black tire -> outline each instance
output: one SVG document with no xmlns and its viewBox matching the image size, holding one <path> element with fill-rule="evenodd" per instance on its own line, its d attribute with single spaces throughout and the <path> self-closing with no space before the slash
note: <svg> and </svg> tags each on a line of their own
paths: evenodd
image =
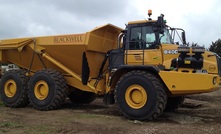
<svg viewBox="0 0 221 134">
<path fill-rule="evenodd" d="M 76 90 L 70 92 L 69 97 L 72 103 L 77 104 L 89 104 L 95 100 L 96 98 L 96 94 L 91 92 L 88 92 L 77 89 L 74 89 Z"/>
<path fill-rule="evenodd" d="M 66 82 L 63 76 L 58 72 L 54 70 L 49 69 L 45 69 L 37 72 L 32 76 L 29 82 L 28 93 L 29 98 L 32 106 L 36 109 L 41 110 L 50 110 L 57 109 L 65 102 L 67 95 L 67 87 Z"/>
<path fill-rule="evenodd" d="M 2 101 L 6 106 L 14 108 L 23 107 L 27 106 L 29 103 L 29 101 L 27 91 L 27 86 L 28 80 L 29 78 L 25 76 L 25 71 L 21 70 L 10 70 L 12 71 L 8 71 L 1 77 L 0 88 L 0 97 Z"/>
<path fill-rule="evenodd" d="M 130 119 L 137 120 L 152 120 L 157 118 L 162 114 L 167 102 L 167 97 L 165 92 L 164 87 L 158 78 L 154 75 L 144 71 L 131 71 L 122 76 L 118 82 L 117 83 L 115 93 L 115 99 L 119 109 L 122 114 L 126 117 Z"/>
<path fill-rule="evenodd" d="M 168 98 L 166 107 L 164 111 L 167 112 L 174 112 L 175 111 L 183 104 L 184 100 L 184 96 L 178 96 L 176 97 L 170 97 Z"/>
</svg>

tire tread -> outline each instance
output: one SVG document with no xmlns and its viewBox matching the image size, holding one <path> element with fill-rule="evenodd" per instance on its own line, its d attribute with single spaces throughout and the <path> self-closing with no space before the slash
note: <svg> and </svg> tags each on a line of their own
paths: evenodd
<svg viewBox="0 0 221 134">
<path fill-rule="evenodd" d="M 31 104 L 35 109 L 45 111 L 57 109 L 62 106 L 65 102 L 67 95 L 67 90 L 68 88 L 65 80 L 63 76 L 58 72 L 54 70 L 50 69 L 43 69 L 45 70 L 41 70 L 35 73 L 44 73 L 51 77 L 52 80 L 54 80 L 56 93 L 52 100 L 51 100 L 50 104 L 45 107 L 40 107 L 34 104 L 31 99 L 30 99 L 31 103 Z M 29 86 L 30 85 L 33 79 L 33 76 L 29 82 Z M 30 94 L 29 97 L 29 98 L 31 98 Z M 30 88 L 29 90 L 31 90 Z"/>
<path fill-rule="evenodd" d="M 122 76 L 118 82 L 117 83 L 115 89 L 115 100 L 118 108 L 121 114 L 125 115 L 125 113 L 121 110 L 117 101 L 117 95 L 116 97 L 118 91 L 116 91 L 120 89 L 118 87 L 122 81 L 126 78 L 135 75 L 133 74 L 137 74 L 143 76 L 151 81 L 153 81 L 152 82 L 154 86 L 157 91 L 158 96 L 157 97 L 157 105 L 153 112 L 151 116 L 147 117 L 144 117 L 140 120 L 149 120 L 147 121 L 153 120 L 159 117 L 163 112 L 166 106 L 167 102 L 167 96 L 163 85 L 157 76 L 151 73 L 144 71 L 138 70 L 134 70 L 136 71 L 131 71 Z M 128 118 L 130 118 L 129 116 Z"/>
</svg>

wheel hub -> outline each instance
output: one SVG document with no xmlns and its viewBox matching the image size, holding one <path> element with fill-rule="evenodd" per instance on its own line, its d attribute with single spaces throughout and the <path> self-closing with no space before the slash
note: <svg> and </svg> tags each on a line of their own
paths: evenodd
<svg viewBox="0 0 221 134">
<path fill-rule="evenodd" d="M 44 81 L 40 80 L 42 81 L 38 81 L 35 85 L 34 89 L 34 93 L 37 99 L 42 100 L 46 99 L 49 93 L 49 88 L 48 84 Z"/>
<path fill-rule="evenodd" d="M 143 107 L 146 104 L 147 100 L 148 97 L 146 92 L 144 88 L 142 86 L 135 84 L 130 86 L 129 86 L 126 91 L 125 98 L 126 101 L 129 106 L 135 109 L 139 109 Z"/>
<path fill-rule="evenodd" d="M 10 98 L 14 97 L 15 93 L 16 95 L 17 87 L 16 82 L 13 80 L 11 79 L 7 81 L 6 82 L 4 86 L 4 91 L 6 96 Z"/>
</svg>

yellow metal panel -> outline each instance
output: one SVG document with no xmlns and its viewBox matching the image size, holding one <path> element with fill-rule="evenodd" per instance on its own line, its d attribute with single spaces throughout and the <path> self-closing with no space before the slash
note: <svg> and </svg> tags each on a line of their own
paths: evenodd
<svg viewBox="0 0 221 134">
<path fill-rule="evenodd" d="M 162 56 L 161 49 L 148 49 L 150 50 L 146 49 L 148 50 L 129 50 L 126 52 L 126 56 L 124 62 L 125 60 L 125 64 L 132 65 L 143 65 L 141 64 L 148 65 L 157 65 L 162 64 Z"/>
<path fill-rule="evenodd" d="M 112 49 L 117 48 L 117 42 L 118 36 L 123 29 L 122 29 L 110 24 L 108 24 L 103 26 L 95 28 L 95 29 L 87 33 L 87 38 L 88 38 L 86 43 L 87 45 L 87 50 L 93 51 L 106 53 L 108 51 Z"/>
<path fill-rule="evenodd" d="M 128 50 L 126 53 L 125 60 L 123 61 L 127 62 L 124 64 L 133 65 L 142 65 L 144 58 L 143 60 L 144 51 L 142 50 Z M 148 57 L 147 59 L 144 60 L 149 61 Z"/>
<path fill-rule="evenodd" d="M 52 36 L 36 37 L 36 40 L 37 38 L 36 43 L 39 45 L 57 45 L 55 46 L 64 45 L 75 45 L 84 44 L 85 42 L 85 40 L 86 34 L 70 34 L 66 35 L 58 35 Z"/>
<path fill-rule="evenodd" d="M 188 73 L 179 72 L 171 71 L 160 71 L 159 74 L 163 81 L 166 85 L 170 91 L 173 95 L 180 95 L 198 93 L 202 93 L 211 91 L 219 89 L 220 87 L 219 82 L 220 84 L 220 79 L 218 75 L 206 74 Z M 216 79 L 216 84 L 213 84 L 213 79 Z"/>
<path fill-rule="evenodd" d="M 0 51 L 0 63 L 2 60 L 2 51 Z"/>
<path fill-rule="evenodd" d="M 127 23 L 129 24 L 139 24 L 152 22 L 156 22 L 156 20 L 140 20 L 136 21 L 131 21 Z"/>
<path fill-rule="evenodd" d="M 83 85 L 82 82 L 75 78 L 70 76 L 64 76 L 67 82 L 67 84 L 71 85 L 72 86 L 81 90 L 89 92 L 93 92 L 97 94 L 104 94 L 105 92 L 105 80 L 103 80 L 99 81 L 97 86 L 93 88 L 90 87 L 96 83 L 96 80 L 94 79 L 90 79 L 88 85 Z M 88 86 L 89 85 L 91 86 Z"/>
<path fill-rule="evenodd" d="M 20 39 L 6 40 L 4 40 L 0 41 L 0 50 L 13 49 L 18 49 L 19 52 L 22 51 L 22 50 L 24 46 L 29 44 L 33 42 L 35 40 L 32 38 L 22 38 Z"/>
<path fill-rule="evenodd" d="M 208 73 L 215 74 L 219 73 L 218 72 L 217 60 L 215 55 L 214 54 L 214 53 L 206 51 L 203 55 L 204 58 L 203 69 L 208 70 Z"/>
<path fill-rule="evenodd" d="M 66 76 L 64 77 L 67 82 L 67 84 L 68 84 L 76 88 L 83 90 L 83 91 L 94 92 L 96 93 L 96 90 L 94 90 L 91 88 L 85 85 L 83 85 L 81 81 L 80 81 L 74 77 L 68 76 Z"/>
</svg>

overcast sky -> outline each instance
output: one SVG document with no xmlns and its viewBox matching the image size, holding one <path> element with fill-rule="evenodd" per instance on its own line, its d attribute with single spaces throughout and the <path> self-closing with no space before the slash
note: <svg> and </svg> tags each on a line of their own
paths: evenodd
<svg viewBox="0 0 221 134">
<path fill-rule="evenodd" d="M 91 30 L 97 26 L 103 25 L 109 23 L 113 24 L 122 28 L 125 28 L 125 24 L 129 21 L 136 20 L 141 20 L 147 18 L 147 10 L 152 8 L 153 12 L 152 18 L 155 19 L 162 13 L 164 14 L 168 24 L 172 27 L 179 27 L 185 29 L 187 37 L 187 42 L 193 42 L 208 47 L 211 43 L 221 37 L 221 0 L 142 0 L 0 0 L 0 39 L 11 38 L 37 36 L 52 35 L 78 33 L 83 33 Z"/>
</svg>

